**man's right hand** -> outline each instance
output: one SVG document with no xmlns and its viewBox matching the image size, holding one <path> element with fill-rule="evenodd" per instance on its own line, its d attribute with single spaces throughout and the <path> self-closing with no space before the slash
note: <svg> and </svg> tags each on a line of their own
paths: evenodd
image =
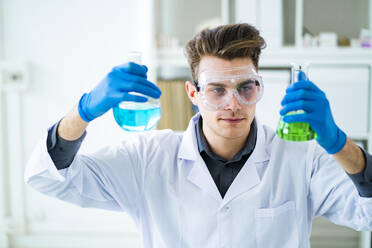
<svg viewBox="0 0 372 248">
<path fill-rule="evenodd" d="M 135 92 L 155 98 L 159 98 L 161 94 L 160 89 L 154 84 L 147 80 L 147 67 L 131 62 L 122 65 L 114 67 L 110 73 L 90 92 L 83 95 L 80 100 L 78 106 L 79 114 L 84 121 L 89 122 L 102 115 L 113 107 L 117 106 L 121 101 L 147 102 L 147 97 L 129 94 L 129 92 Z"/>
</svg>

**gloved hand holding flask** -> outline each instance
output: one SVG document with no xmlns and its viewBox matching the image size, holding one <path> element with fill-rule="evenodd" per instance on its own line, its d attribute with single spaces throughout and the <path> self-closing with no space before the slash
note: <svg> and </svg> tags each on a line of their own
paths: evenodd
<svg viewBox="0 0 372 248">
<path fill-rule="evenodd" d="M 154 84 L 147 80 L 147 67 L 133 62 L 129 62 L 115 67 L 107 75 L 91 92 L 83 94 L 79 102 L 78 108 L 80 116 L 84 121 L 89 122 L 102 115 L 112 108 L 118 106 L 122 101 L 143 102 L 147 101 L 146 95 L 157 99 L 160 97 L 161 93 L 160 89 Z M 140 93 L 140 95 L 131 94 L 131 92 Z"/>
<path fill-rule="evenodd" d="M 283 116 L 283 121 L 288 123 L 307 122 L 316 133 L 316 140 L 330 155 L 339 152 L 344 146 L 346 142 L 346 134 L 336 125 L 331 112 L 330 104 L 324 92 L 317 87 L 314 83 L 307 79 L 306 74 L 301 70 L 298 75 L 298 81 L 286 89 L 286 93 L 281 103 L 282 107 L 279 114 L 284 115 L 291 111 L 299 110 L 303 110 L 304 112 L 300 114 L 289 115 Z"/>
<path fill-rule="evenodd" d="M 298 142 L 307 141 L 314 139 L 316 135 L 315 133 L 308 123 L 304 122 L 287 123 L 283 119 L 284 116 L 281 116 L 278 125 L 277 132 L 277 136 L 285 140 Z M 291 66 L 290 81 L 288 87 L 290 87 L 297 82 L 297 78 L 300 72 L 308 68 L 302 65 L 297 65 L 292 63 Z M 300 110 L 291 111 L 285 114 L 290 115 L 302 114 L 305 110 L 299 109 Z"/>
<path fill-rule="evenodd" d="M 123 101 L 113 108 L 114 117 L 118 125 L 123 129 L 127 131 L 146 131 L 155 128 L 157 124 L 160 119 L 161 115 L 160 101 L 158 99 L 151 97 L 148 97 L 146 102 Z M 128 61 L 134 62 L 141 65 L 141 52 L 132 51 L 128 55 Z M 140 96 L 144 96 L 139 92 L 130 92 L 130 94 Z"/>
</svg>

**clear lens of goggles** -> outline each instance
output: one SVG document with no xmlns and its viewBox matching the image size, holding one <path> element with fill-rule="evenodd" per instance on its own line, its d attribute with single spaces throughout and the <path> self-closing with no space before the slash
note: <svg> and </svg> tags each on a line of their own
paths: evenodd
<svg viewBox="0 0 372 248">
<path fill-rule="evenodd" d="M 255 71 L 252 67 L 243 66 L 245 67 L 241 67 L 231 68 L 218 71 L 205 71 L 200 73 L 200 80 L 199 80 L 201 97 L 205 105 L 213 109 L 221 108 L 227 105 L 230 101 L 233 94 L 240 103 L 248 105 L 257 103 L 262 97 L 264 89 L 262 79 Z"/>
</svg>

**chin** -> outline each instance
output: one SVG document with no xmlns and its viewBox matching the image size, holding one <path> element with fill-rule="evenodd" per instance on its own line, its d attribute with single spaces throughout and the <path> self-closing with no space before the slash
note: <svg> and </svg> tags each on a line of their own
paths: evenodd
<svg viewBox="0 0 372 248">
<path fill-rule="evenodd" d="M 242 136 L 246 136 L 243 134 L 245 133 L 241 131 L 239 132 L 232 131 L 228 132 L 229 131 L 221 133 L 221 136 L 227 139 L 234 139 L 241 138 Z"/>
<path fill-rule="evenodd" d="M 246 125 L 240 124 L 238 125 L 218 125 L 218 127 L 217 129 L 221 135 L 222 136 L 226 138 L 238 138 L 247 135 L 248 130 L 246 129 Z"/>
</svg>

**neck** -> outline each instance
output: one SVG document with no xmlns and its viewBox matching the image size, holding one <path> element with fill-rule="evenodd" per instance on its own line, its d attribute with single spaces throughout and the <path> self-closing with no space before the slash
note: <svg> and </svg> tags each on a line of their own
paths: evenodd
<svg viewBox="0 0 372 248">
<path fill-rule="evenodd" d="M 217 155 L 227 160 L 231 160 L 245 145 L 250 131 L 250 129 L 247 135 L 235 138 L 228 138 L 221 136 L 218 135 L 214 133 L 203 125 L 203 132 L 206 139 L 211 150 Z"/>
</svg>

